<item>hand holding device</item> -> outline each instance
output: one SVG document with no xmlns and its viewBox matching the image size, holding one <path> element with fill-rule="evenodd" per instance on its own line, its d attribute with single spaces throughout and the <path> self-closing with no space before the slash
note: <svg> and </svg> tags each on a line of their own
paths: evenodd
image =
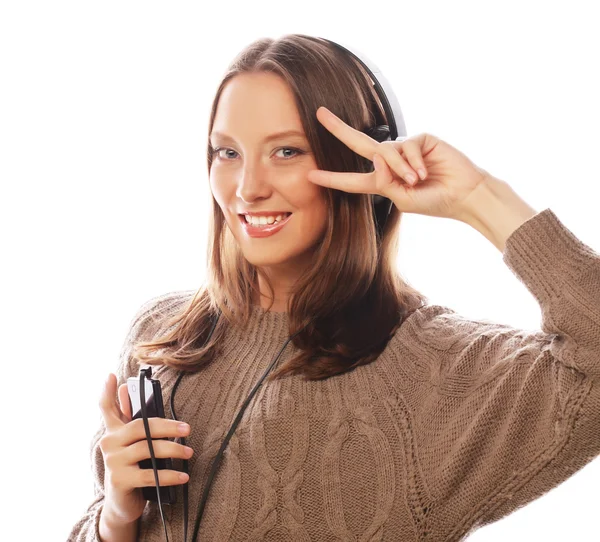
<svg viewBox="0 0 600 542">
<path fill-rule="evenodd" d="M 140 371 L 140 377 L 130 377 L 127 381 L 127 388 L 130 401 L 132 415 L 132 422 L 139 419 L 143 423 L 144 409 L 142 409 L 141 398 L 140 381 L 144 383 L 144 394 L 145 414 L 148 421 L 152 418 L 165 418 L 160 380 L 150 378 L 151 374 L 151 367 Z M 158 483 L 160 487 L 160 501 L 169 504 L 176 504 L 176 495 L 174 487 L 170 486 L 163 487 L 160 476 L 159 470 L 172 470 L 173 466 L 171 458 L 160 456 L 154 453 L 158 478 Z M 153 477 L 155 487 L 142 487 L 142 494 L 146 500 L 158 501 L 156 483 L 156 477 Z M 155 434 L 149 424 L 147 434 L 145 431 L 146 444 L 149 438 L 152 442 L 152 447 L 148 446 L 151 456 L 156 446 Z M 152 469 L 153 467 L 151 459 L 144 459 L 138 462 L 141 469 Z M 192 450 L 179 444 L 177 444 L 187 450 Z M 167 440 L 166 437 L 158 437 L 162 440 Z"/>
<path fill-rule="evenodd" d="M 134 522 L 141 516 L 146 505 L 146 499 L 143 494 L 143 488 L 151 488 L 156 496 L 154 474 L 152 469 L 141 469 L 138 463 L 151 457 L 142 419 L 132 419 L 132 410 L 128 395 L 127 385 L 123 384 L 118 388 L 119 406 L 116 401 L 117 383 L 116 378 L 111 372 L 106 383 L 99 402 L 106 430 L 99 443 L 104 458 L 105 470 L 105 509 L 110 510 L 112 516 L 126 523 Z M 194 453 L 191 449 L 177 443 L 162 439 L 170 437 L 181 437 L 189 434 L 189 427 L 182 433 L 178 428 L 179 422 L 158 417 L 148 418 L 153 441 L 155 458 L 179 458 L 188 459 Z M 159 480 L 161 487 L 182 484 L 188 481 L 180 479 L 181 472 L 167 469 L 159 470 Z"/>
</svg>

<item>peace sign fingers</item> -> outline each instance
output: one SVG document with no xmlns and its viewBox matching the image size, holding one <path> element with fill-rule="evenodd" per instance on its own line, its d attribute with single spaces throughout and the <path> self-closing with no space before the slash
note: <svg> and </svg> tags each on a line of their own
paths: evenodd
<svg viewBox="0 0 600 542">
<path fill-rule="evenodd" d="M 418 178 L 415 172 L 402 155 L 400 151 L 404 142 L 398 141 L 392 141 L 378 142 L 364 133 L 351 127 L 326 108 L 322 106 L 317 109 L 317 118 L 325 128 L 352 150 L 365 158 L 372 160 L 375 153 L 381 155 L 394 173 L 399 177 L 406 180 L 411 185 L 415 184 Z M 309 180 L 317 181 L 322 178 L 330 181 L 334 180 L 333 172 L 327 172 L 329 176 L 311 175 Z M 416 163 L 417 167 L 422 167 L 420 163 Z M 329 185 L 334 189 L 338 186 Z M 360 188 L 354 191 L 361 192 Z"/>
</svg>

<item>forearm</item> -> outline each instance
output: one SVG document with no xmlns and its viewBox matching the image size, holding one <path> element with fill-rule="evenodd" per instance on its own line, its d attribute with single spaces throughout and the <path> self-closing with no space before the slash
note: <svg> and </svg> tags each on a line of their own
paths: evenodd
<svg viewBox="0 0 600 542">
<path fill-rule="evenodd" d="M 530 218 L 539 213 L 519 196 L 507 183 L 490 175 L 476 190 L 469 198 L 468 207 L 461 220 L 471 226 L 483 235 L 502 252 L 504 252 L 506 241 L 513 231 Z"/>
<path fill-rule="evenodd" d="M 104 507 L 101 513 L 98 526 L 101 542 L 137 542 L 138 530 L 139 519 L 131 523 L 124 524 L 111 514 L 110 510 Z"/>
</svg>

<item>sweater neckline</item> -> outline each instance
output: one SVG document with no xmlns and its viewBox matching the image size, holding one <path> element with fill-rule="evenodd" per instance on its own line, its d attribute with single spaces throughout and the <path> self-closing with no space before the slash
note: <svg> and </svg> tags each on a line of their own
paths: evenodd
<svg viewBox="0 0 600 542">
<path fill-rule="evenodd" d="M 262 306 L 253 304 L 252 306 L 253 310 L 257 311 L 258 312 L 266 313 L 268 312 L 272 314 L 283 314 L 287 315 L 287 311 L 281 311 L 283 312 L 270 310 L 268 311 L 264 308 Z"/>
<path fill-rule="evenodd" d="M 288 312 L 280 312 L 268 311 L 260 305 L 252 305 L 250 315 L 249 329 L 259 337 L 264 335 L 272 340 L 285 340 L 289 335 L 289 321 Z"/>
</svg>

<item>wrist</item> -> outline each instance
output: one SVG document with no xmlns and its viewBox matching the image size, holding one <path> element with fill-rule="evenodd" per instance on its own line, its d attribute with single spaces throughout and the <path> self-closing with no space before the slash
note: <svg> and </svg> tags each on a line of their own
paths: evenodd
<svg viewBox="0 0 600 542">
<path fill-rule="evenodd" d="M 98 527 L 98 531 L 99 539 L 103 542 L 132 540 L 133 541 L 137 539 L 138 524 L 139 518 L 133 521 L 126 521 L 115 512 L 109 503 L 105 502 L 101 510 Z"/>
<path fill-rule="evenodd" d="M 494 244 L 502 253 L 505 249 L 506 241 L 513 231 L 538 212 L 521 198 L 517 194 L 508 183 L 489 174 L 469 197 L 468 202 L 459 220 L 469 225 L 478 231 Z"/>
</svg>

